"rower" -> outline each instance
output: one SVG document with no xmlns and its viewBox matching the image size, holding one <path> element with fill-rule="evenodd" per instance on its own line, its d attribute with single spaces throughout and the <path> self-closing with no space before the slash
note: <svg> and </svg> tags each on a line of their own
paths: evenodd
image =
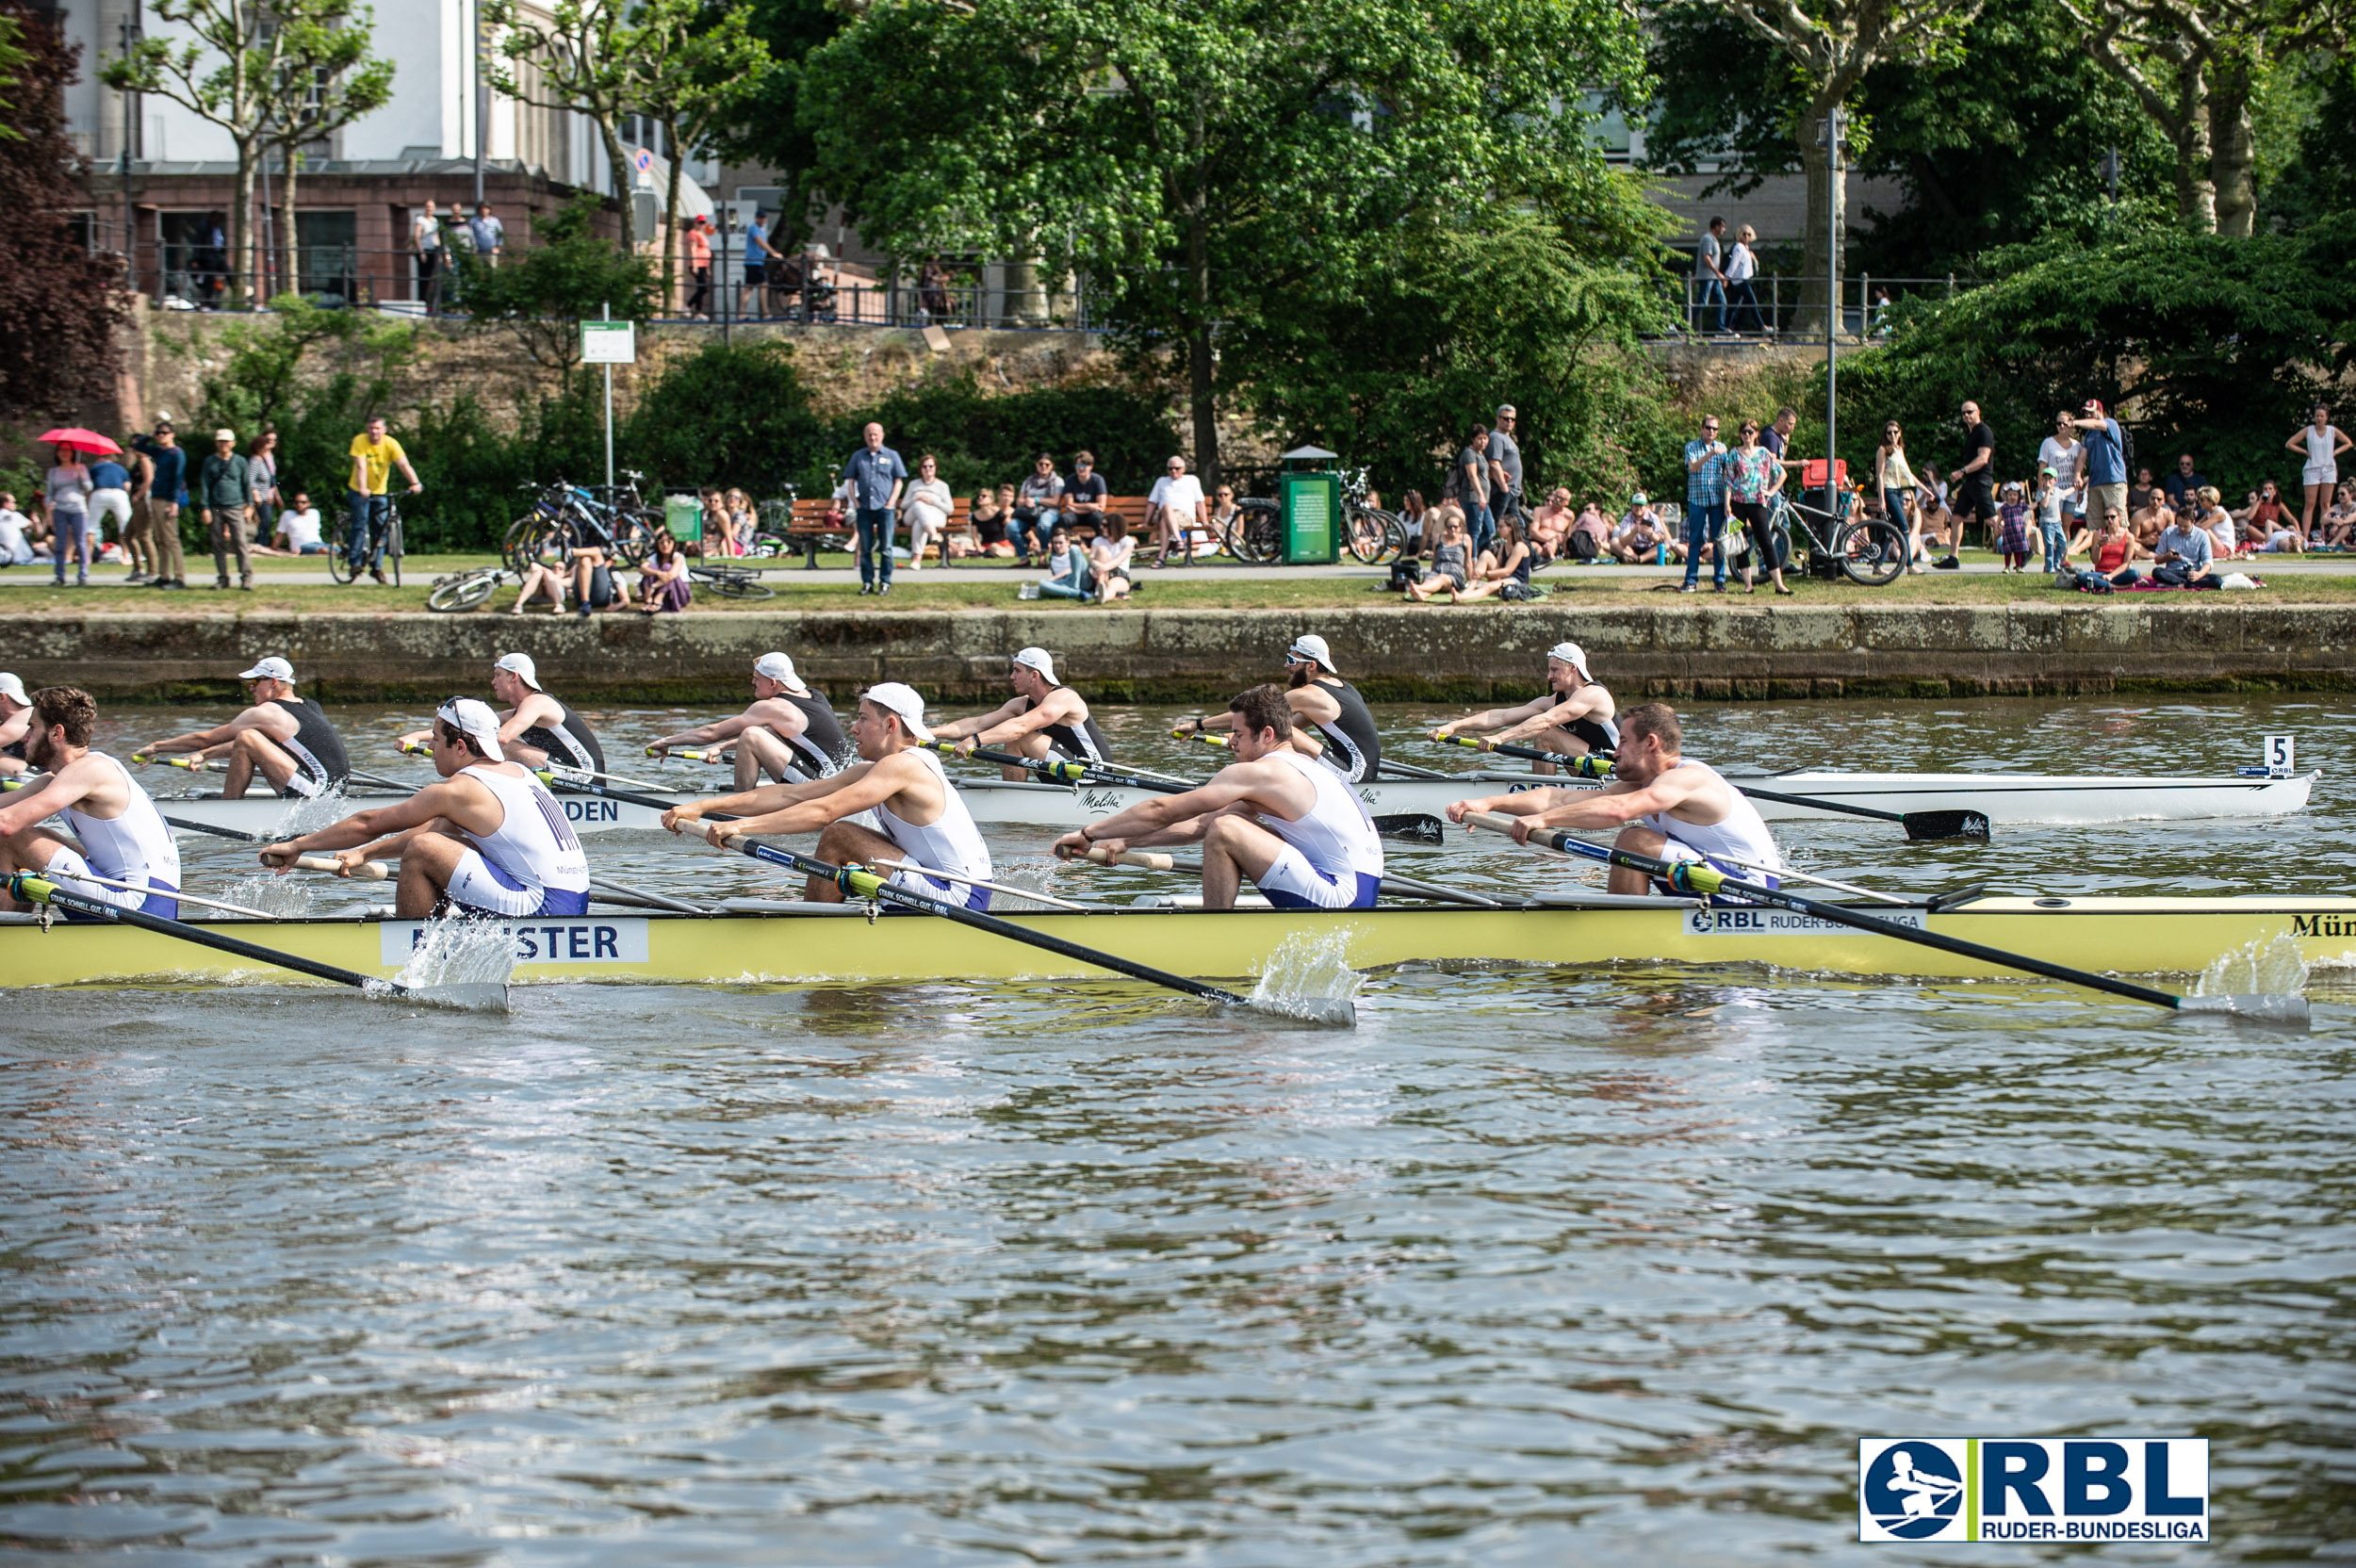
<svg viewBox="0 0 2356 1568">
<path fill-rule="evenodd" d="M 25 743 L 27 762 L 47 776 L 10 795 L 0 812 L 0 874 L 33 871 L 79 894 L 123 908 L 177 919 L 180 862 L 176 842 L 152 800 L 119 760 L 90 748 L 97 712 L 95 699 L 75 687 L 47 687 L 30 694 Z M 40 825 L 58 814 L 74 836 L 70 840 Z M 76 880 L 91 874 L 133 885 L 129 890 Z M 0 888 L 0 910 L 23 908 Z M 90 918 L 67 911 L 67 920 Z"/>
<path fill-rule="evenodd" d="M 1101 765 L 1109 759 L 1109 745 L 1093 720 L 1088 705 L 1073 689 L 1057 682 L 1052 658 L 1046 650 L 1032 645 L 1012 655 L 1009 680 L 1015 696 L 991 712 L 935 727 L 938 739 L 961 742 L 957 754 L 970 757 L 977 746 L 988 745 L 1039 760 L 1054 755 Z M 1007 781 L 1027 778 L 1028 771 L 1010 765 L 1002 767 L 1002 775 Z"/>
<path fill-rule="evenodd" d="M 1612 781 L 1599 790 L 1543 788 L 1450 804 L 1446 810 L 1450 821 L 1461 824 L 1469 813 L 1488 811 L 1522 818 L 1513 837 L 1524 843 L 1532 828 L 1563 828 L 1581 831 L 1619 827 L 1614 846 L 1656 858 L 1704 862 L 1734 877 L 1777 887 L 1783 865 L 1779 851 L 1755 806 L 1709 765 L 1681 758 L 1681 727 L 1668 705 L 1649 702 L 1625 712 L 1618 720 L 1619 742 Z M 1645 873 L 1616 866 L 1609 872 L 1608 890 L 1621 894 L 1644 894 L 1653 887 Z"/>
<path fill-rule="evenodd" d="M 872 687 L 859 701 L 850 733 L 859 760 L 829 777 L 801 783 L 766 785 L 737 794 L 685 803 L 663 813 L 663 825 L 675 831 L 723 812 L 742 820 L 707 823 L 707 836 L 719 845 L 739 835 L 820 833 L 815 856 L 838 865 L 906 860 L 916 866 L 986 881 L 992 876 L 990 853 L 961 796 L 949 780 L 938 756 L 923 747 L 935 738 L 924 721 L 924 700 L 905 683 L 888 682 Z M 990 890 L 899 870 L 888 878 L 894 884 L 981 912 L 989 907 Z M 815 902 L 842 902 L 844 893 L 833 880 L 814 875 L 806 881 L 805 897 Z M 845 820 L 871 808 L 882 832 Z"/>
<path fill-rule="evenodd" d="M 539 779 L 503 752 L 499 722 L 488 706 L 475 698 L 452 697 L 438 710 L 429 734 L 430 757 L 440 778 L 395 805 L 359 812 L 319 831 L 267 846 L 259 852 L 264 864 L 285 870 L 301 855 L 332 850 L 341 876 L 373 858 L 401 858 L 395 913 L 399 919 L 429 919 L 446 905 L 464 914 L 505 918 L 578 916 L 588 910 L 589 873 L 586 856 L 562 808 Z"/>
<path fill-rule="evenodd" d="M 1350 783 L 1373 781 L 1381 764 L 1381 743 L 1375 720 L 1359 691 L 1339 678 L 1327 644 L 1320 635 L 1305 634 L 1294 640 L 1284 658 L 1290 685 L 1285 697 L 1295 720 L 1290 745 L 1301 754 L 1320 758 Z M 1197 733 L 1224 731 L 1234 727 L 1233 713 L 1194 720 Z"/>
<path fill-rule="evenodd" d="M 1485 710 L 1437 727 L 1433 738 L 1445 740 L 1462 731 L 1483 735 L 1482 751 L 1500 743 L 1525 742 L 1534 747 L 1574 758 L 1593 753 L 1612 754 L 1619 744 L 1616 702 L 1609 691 L 1592 678 L 1582 648 L 1566 641 L 1548 650 L 1546 668 L 1548 694 L 1515 707 Z M 1551 762 L 1537 762 L 1535 770 L 1549 775 L 1556 770 Z"/>
<path fill-rule="evenodd" d="M 509 759 L 534 770 L 550 763 L 602 775 L 607 768 L 601 746 L 588 723 L 564 702 L 545 693 L 538 682 L 534 661 L 527 654 L 512 651 L 495 663 L 491 682 L 495 699 L 507 706 L 499 714 L 499 741 Z M 417 730 L 399 738 L 403 747 L 429 741 L 430 730 Z"/>
<path fill-rule="evenodd" d="M 803 685 L 789 656 L 774 650 L 761 656 L 753 666 L 753 703 L 741 714 L 655 741 L 647 748 L 650 755 L 666 756 L 674 747 L 703 746 L 729 741 L 735 744 L 735 784 L 740 791 L 751 789 L 763 776 L 781 782 L 804 782 L 835 775 L 851 752 L 837 714 L 824 694 Z"/>
<path fill-rule="evenodd" d="M 1227 712 L 1236 760 L 1194 791 L 1157 796 L 1064 836 L 1054 846 L 1059 858 L 1081 858 L 1098 845 L 1116 857 L 1125 848 L 1199 842 L 1203 846 L 1202 879 L 1203 908 L 1233 909 L 1241 879 L 1247 876 L 1276 908 L 1371 908 L 1381 886 L 1384 861 L 1381 841 L 1363 804 L 1335 771 L 1291 748 L 1296 717 L 1285 690 L 1265 683 L 1232 699 Z"/>
<path fill-rule="evenodd" d="M 0 777 L 14 776 L 29 771 L 25 759 L 26 740 L 32 721 L 30 700 L 19 677 L 11 673 L 0 672 Z"/>
<path fill-rule="evenodd" d="M 221 792 L 222 799 L 243 799 L 257 770 L 278 792 L 314 799 L 349 780 L 350 768 L 343 742 L 317 704 L 296 695 L 294 669 L 286 659 L 269 655 L 236 678 L 247 683 L 250 705 L 227 724 L 158 741 L 139 748 L 139 755 L 193 753 L 202 758 L 226 753 L 229 760 Z"/>
</svg>

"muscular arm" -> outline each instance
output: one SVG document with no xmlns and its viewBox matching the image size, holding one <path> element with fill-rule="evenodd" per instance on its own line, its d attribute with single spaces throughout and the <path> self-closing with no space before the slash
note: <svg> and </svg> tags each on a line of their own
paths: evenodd
<svg viewBox="0 0 2356 1568">
<path fill-rule="evenodd" d="M 142 754 L 180 753 L 193 751 L 202 754 L 229 745 L 240 732 L 257 728 L 275 740 L 289 740 L 300 730 L 293 716 L 275 705 L 260 705 L 243 710 L 232 722 L 207 729 L 188 732 L 140 747 Z"/>
<path fill-rule="evenodd" d="M 805 802 L 823 799 L 852 781 L 861 780 L 875 764 L 861 761 L 830 777 L 795 783 L 768 783 L 749 791 L 683 803 L 663 813 L 663 825 L 677 833 L 681 824 L 700 821 L 709 816 L 726 815 L 752 819 L 781 812 Z"/>
<path fill-rule="evenodd" d="M 385 845 L 403 846 L 417 832 L 442 821 L 466 831 L 484 833 L 496 831 L 504 814 L 489 790 L 472 778 L 449 778 L 421 790 L 403 801 L 353 814 L 318 831 L 265 847 L 260 854 L 265 864 L 284 865 L 298 855 L 319 850 L 338 851 L 367 845 L 374 852 L 390 853 Z"/>
<path fill-rule="evenodd" d="M 10 804 L 0 810 L 0 836 L 9 835 L 40 823 L 57 811 L 80 805 L 97 810 L 108 806 L 127 806 L 127 796 L 115 771 L 94 764 L 86 758 L 77 760 L 24 791 L 13 792 Z"/>
<path fill-rule="evenodd" d="M 563 724 L 563 709 L 545 694 L 533 693 L 521 701 L 499 725 L 499 738 L 503 749 L 515 741 L 525 732 L 534 727 L 557 728 Z"/>
<path fill-rule="evenodd" d="M 986 744 L 1002 744 L 1057 724 L 1077 725 L 1084 722 L 1082 702 L 1075 694 L 1067 691 L 1055 693 L 1029 711 L 1012 714 L 974 733 L 975 742 Z"/>
<path fill-rule="evenodd" d="M 1541 710 L 1493 738 L 1495 743 L 1509 743 L 1592 713 L 1600 703 L 1595 694 L 1582 690 L 1558 702 L 1530 705 Z"/>
<path fill-rule="evenodd" d="M 647 749 L 650 753 L 661 755 L 675 747 L 706 745 L 733 739 L 755 722 L 752 711 L 717 721 L 649 743 Z"/>
<path fill-rule="evenodd" d="M 1531 825 L 1538 827 L 1584 829 L 1617 827 L 1650 814 L 1668 812 L 1713 788 L 1725 788 L 1706 775 L 1680 779 L 1673 769 L 1642 790 L 1618 782 L 1534 814 Z"/>
<path fill-rule="evenodd" d="M 1464 731 L 1481 733 L 1519 723 L 1546 710 L 1551 704 L 1550 694 L 1515 707 L 1484 710 L 1436 727 L 1434 735 L 1444 738 Z"/>
<path fill-rule="evenodd" d="M 844 817 L 876 807 L 900 795 L 939 800 L 940 776 L 910 753 L 903 752 L 809 785 L 786 787 L 802 792 L 781 808 L 744 815 L 744 820 L 725 825 L 728 835 L 790 835 L 816 832 Z M 763 794 L 764 791 L 753 791 L 747 796 Z M 676 813 L 666 813 L 666 824 Z"/>
<path fill-rule="evenodd" d="M 954 741 L 978 736 L 995 727 L 1021 717 L 1023 699 L 1017 697 L 984 714 L 973 716 L 932 727 L 935 738 Z"/>
<path fill-rule="evenodd" d="M 1293 770 L 1267 760 L 1233 763 L 1198 788 L 1182 793 L 1155 796 L 1059 839 L 1054 848 L 1066 858 L 1084 857 L 1091 844 L 1102 843 L 1116 849 L 1126 844 L 1163 844 L 1199 841 L 1212 818 L 1221 814 L 1285 807 L 1304 812 L 1314 805 L 1316 788 Z"/>
<path fill-rule="evenodd" d="M 1594 791 L 1575 791 L 1558 787 L 1547 787 L 1453 802 L 1445 808 L 1449 821 L 1461 824 L 1468 814 L 1486 812 L 1513 816 L 1530 816 L 1593 794 Z"/>
</svg>

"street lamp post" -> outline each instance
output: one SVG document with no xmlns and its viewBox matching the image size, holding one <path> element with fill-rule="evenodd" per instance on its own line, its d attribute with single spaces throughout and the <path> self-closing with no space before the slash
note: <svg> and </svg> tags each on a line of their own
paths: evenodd
<svg viewBox="0 0 2356 1568">
<path fill-rule="evenodd" d="M 1841 318 L 1840 200 L 1841 172 L 1841 106 L 1835 104 L 1824 122 L 1827 172 L 1827 288 L 1825 338 L 1827 377 L 1826 391 L 1826 503 L 1837 524 L 1841 512 L 1837 484 L 1837 335 Z"/>
<path fill-rule="evenodd" d="M 117 163 L 123 197 L 124 229 L 123 248 L 126 267 L 125 286 L 135 291 L 138 281 L 136 260 L 136 210 L 131 182 L 133 150 L 139 109 L 139 93 L 126 90 L 123 93 L 123 139 Z M 134 3 L 120 24 L 123 55 L 127 59 L 143 38 L 139 5 Z"/>
</svg>

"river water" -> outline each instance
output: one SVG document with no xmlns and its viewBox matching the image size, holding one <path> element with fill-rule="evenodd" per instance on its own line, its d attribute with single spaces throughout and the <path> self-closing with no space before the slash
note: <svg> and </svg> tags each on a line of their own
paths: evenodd
<svg viewBox="0 0 2356 1568">
<path fill-rule="evenodd" d="M 2356 985 L 2318 972 L 2312 1035 L 2184 1020 L 2044 985 L 1901 985 L 1747 972 L 1407 968 L 1367 978 L 1354 1032 L 1283 1029 L 1120 983 L 713 988 L 532 986 L 507 1019 L 417 1015 L 347 994 L 283 987 L 8 991 L 0 1185 L 0 1562 L 237 1563 L 1726 1563 L 1890 1560 L 1856 1541 L 1856 1440 L 1872 1435 L 2202 1435 L 2212 1440 L 2216 1546 L 2104 1548 L 2123 1560 L 2346 1560 L 2356 1534 Z M 1689 714 L 1689 752 L 1731 763 L 2136 773 L 2230 771 L 2278 730 L 2325 774 L 2313 812 L 2282 822 L 2002 829 L 1994 846 L 1906 846 L 1868 826 L 1782 834 L 1806 867 L 1900 888 L 2340 892 L 2356 847 L 2345 785 L 2356 703 L 2222 700 L 1712 707 Z M 600 874 L 700 892 L 778 888 L 748 862 L 640 835 L 588 841 Z M 1526 851 L 1452 841 L 1394 861 L 1410 874 L 1533 887 L 1572 874 Z M 1106 723 L 1130 760 L 1192 764 L 1148 710 Z M 597 712 L 618 769 L 678 710 Z M 994 840 L 1015 874 L 1090 885 L 1012 831 Z M 219 890 L 246 874 L 238 849 L 191 846 L 188 884 Z M 178 728 L 184 714 L 128 709 L 106 717 L 117 748 Z M 340 710 L 348 735 L 392 735 L 417 712 Z M 1393 734 L 1433 713 L 1386 711 Z"/>
</svg>

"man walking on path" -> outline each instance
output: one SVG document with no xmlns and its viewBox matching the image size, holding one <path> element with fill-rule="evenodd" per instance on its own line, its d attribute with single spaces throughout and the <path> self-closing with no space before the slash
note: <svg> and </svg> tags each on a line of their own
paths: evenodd
<svg viewBox="0 0 2356 1568">
<path fill-rule="evenodd" d="M 213 452 L 205 458 L 200 473 L 199 491 L 200 521 L 205 529 L 217 564 L 216 591 L 228 589 L 228 558 L 233 549 L 237 562 L 240 589 L 252 592 L 251 552 L 254 493 L 250 460 L 235 451 L 236 432 L 224 428 L 216 431 Z"/>
<path fill-rule="evenodd" d="M 1712 546 L 1713 592 L 1725 594 L 1727 572 L 1725 534 L 1730 488 L 1726 461 L 1727 449 L 1719 438 L 1720 421 L 1714 416 L 1705 416 L 1700 436 L 1685 446 L 1685 466 L 1688 473 L 1687 547 L 1684 580 L 1678 591 L 1686 595 L 1696 592 L 1699 566 L 1705 546 Z"/>
<path fill-rule="evenodd" d="M 370 560 L 371 527 L 386 519 L 390 471 L 397 465 L 408 482 L 409 494 L 420 493 L 421 485 L 400 442 L 387 434 L 384 418 L 380 415 L 369 419 L 363 433 L 354 437 L 348 451 L 352 463 L 347 489 L 349 524 L 348 559 L 352 578 L 356 579 L 363 564 Z M 381 585 L 385 582 L 380 564 L 370 566 L 370 577 Z"/>
<path fill-rule="evenodd" d="M 439 313 L 440 279 L 445 254 L 442 242 L 441 220 L 434 203 L 429 200 L 412 220 L 412 237 L 417 265 L 418 295 L 429 317 Z"/>
<path fill-rule="evenodd" d="M 1517 426 L 1517 410 L 1511 403 L 1497 406 L 1487 449 L 1491 474 L 1492 517 L 1498 526 L 1510 520 L 1520 522 L 1524 516 L 1523 459 L 1513 435 Z"/>
<path fill-rule="evenodd" d="M 894 522 L 899 498 L 908 473 L 900 455 L 884 445 L 884 431 L 880 423 L 869 422 L 863 429 L 863 446 L 851 456 L 844 472 L 852 491 L 861 594 L 889 595 L 892 582 Z"/>
<path fill-rule="evenodd" d="M 1698 331 L 1714 301 L 1716 311 L 1716 333 L 1722 336 L 1728 332 L 1727 278 L 1723 267 L 1726 220 L 1723 217 L 1712 217 L 1700 239 L 1695 254 L 1694 277 L 1698 285 L 1693 325 Z"/>
<path fill-rule="evenodd" d="M 162 590 L 186 590 L 185 566 L 177 522 L 179 507 L 185 498 L 188 453 L 177 446 L 173 424 L 168 416 L 159 414 L 152 439 L 137 443 L 137 450 L 150 462 L 146 501 L 155 567 L 151 586 Z"/>
<path fill-rule="evenodd" d="M 1960 570 L 1957 553 L 1965 523 L 1976 517 L 1986 527 L 1992 528 L 1997 516 L 1994 480 L 1992 430 L 1983 419 L 1976 401 L 1966 400 L 1958 410 L 1965 435 L 1962 465 L 1949 476 L 1951 525 L 1948 555 L 1935 564 L 1939 569 Z"/>
</svg>

